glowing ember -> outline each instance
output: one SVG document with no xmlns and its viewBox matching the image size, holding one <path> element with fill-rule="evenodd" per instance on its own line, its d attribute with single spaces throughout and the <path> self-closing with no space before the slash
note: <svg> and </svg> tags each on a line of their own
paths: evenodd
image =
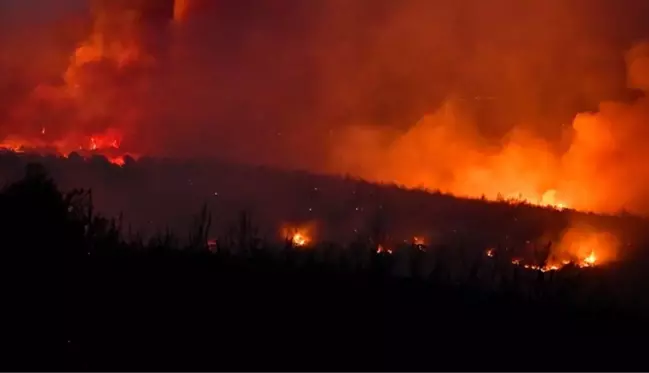
<svg viewBox="0 0 649 373">
<path fill-rule="evenodd" d="M 494 249 L 489 249 L 486 251 L 486 255 L 489 257 L 493 257 L 494 255 Z"/>
<path fill-rule="evenodd" d="M 385 249 L 383 245 L 379 244 L 378 246 L 377 244 L 377 248 L 376 252 L 380 254 L 381 253 L 391 254 L 394 252 L 390 249 Z"/>
<path fill-rule="evenodd" d="M 543 272 L 555 271 L 560 269 L 565 266 L 572 262 L 568 260 L 563 260 L 560 264 L 556 263 L 547 264 L 544 266 L 540 266 L 532 264 L 523 263 L 522 259 L 516 258 L 511 260 L 512 265 L 521 266 L 526 269 L 535 270 Z M 582 268 L 591 267 L 595 266 L 597 259 L 594 252 L 591 252 L 590 254 L 578 263 L 578 266 Z M 490 257 L 494 255 L 489 255 L 489 252 L 486 254 Z"/>
</svg>

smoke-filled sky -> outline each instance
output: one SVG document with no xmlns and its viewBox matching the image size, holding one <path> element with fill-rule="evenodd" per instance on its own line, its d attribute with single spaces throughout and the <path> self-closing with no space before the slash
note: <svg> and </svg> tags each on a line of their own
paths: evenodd
<svg viewBox="0 0 649 373">
<path fill-rule="evenodd" d="M 99 112 L 107 119 L 86 124 L 94 131 L 106 126 L 124 129 L 123 146 L 139 152 L 176 156 L 204 155 L 322 171 L 352 173 L 368 178 L 438 188 L 466 195 L 521 194 L 560 200 L 574 207 L 613 210 L 631 206 L 644 209 L 649 195 L 649 175 L 642 177 L 641 164 L 649 159 L 638 140 L 644 129 L 644 101 L 635 101 L 644 89 L 647 51 L 636 47 L 649 37 L 649 27 L 643 17 L 649 13 L 649 3 L 641 0 L 489 0 L 206 0 L 177 25 L 154 35 L 162 49 L 153 53 L 158 63 L 155 67 L 77 61 L 74 70 L 68 66 L 75 46 L 86 40 L 90 23 L 87 3 L 81 0 L 2 0 L 0 32 L 0 63 L 6 67 L 0 74 L 0 118 L 6 118 L 0 134 L 40 132 L 47 122 L 49 134 L 60 136 Z M 43 82 L 56 85 L 66 71 L 67 86 L 84 82 L 74 98 L 78 107 L 45 111 L 38 105 L 24 105 L 25 97 Z M 93 29 L 124 50 L 128 50 L 129 24 L 143 19 L 124 16 Z M 121 61 L 110 47 L 103 49 L 105 60 Z M 629 90 L 629 73 L 635 80 Z M 21 115 L 11 114 L 19 106 Z"/>
<path fill-rule="evenodd" d="M 500 136 L 513 125 L 526 124 L 548 135 L 557 135 L 559 126 L 547 122 L 569 122 L 577 111 L 596 108 L 600 101 L 626 96 L 623 52 L 642 37 L 644 22 L 638 16 L 644 3 L 617 2 L 614 9 L 610 2 L 550 0 L 521 2 L 512 0 L 485 1 L 373 0 L 362 1 L 326 0 L 309 2 L 284 0 L 280 1 L 212 1 L 213 16 L 195 20 L 195 33 L 189 32 L 181 45 L 200 44 L 200 71 L 212 70 L 202 76 L 193 94 L 210 102 L 229 120 L 268 127 L 262 141 L 277 128 L 288 137 L 295 128 L 336 128 L 350 124 L 371 124 L 403 129 L 410 127 L 425 114 L 433 111 L 451 94 L 467 101 L 471 110 L 480 111 L 483 131 Z M 204 87 L 208 82 L 227 98 L 225 108 L 212 102 L 213 90 Z M 474 96 L 492 97 L 496 100 L 475 101 Z M 301 133 L 294 141 L 300 146 Z M 304 139 L 311 145 L 316 139 Z"/>
</svg>

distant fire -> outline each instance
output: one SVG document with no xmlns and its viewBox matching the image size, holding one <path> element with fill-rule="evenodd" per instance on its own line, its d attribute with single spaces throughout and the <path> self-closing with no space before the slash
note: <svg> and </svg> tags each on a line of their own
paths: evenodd
<svg viewBox="0 0 649 373">
<path fill-rule="evenodd" d="M 0 142 L 0 149 L 18 153 L 28 152 L 38 154 L 46 154 L 55 153 L 63 157 L 67 157 L 70 153 L 75 152 L 83 156 L 94 154 L 103 155 L 111 163 L 121 166 L 125 164 L 125 157 L 129 156 L 137 160 L 138 155 L 120 151 L 121 137 L 118 131 L 108 131 L 107 132 L 90 136 L 79 136 L 75 140 L 75 136 L 71 135 L 65 140 L 61 140 L 49 142 L 37 139 L 31 140 L 22 139 L 15 137 L 6 138 L 3 142 Z M 43 128 L 41 133 L 45 133 L 45 128 Z"/>
<path fill-rule="evenodd" d="M 309 239 L 303 234 L 299 232 L 297 232 L 292 235 L 291 240 L 294 245 L 298 247 L 302 247 L 307 245 L 309 243 Z"/>
<path fill-rule="evenodd" d="M 94 1 L 92 12 L 92 26 L 89 33 L 79 40 L 77 47 L 71 52 L 67 66 L 60 74 L 58 83 L 43 83 L 36 86 L 28 97 L 13 107 L 9 114 L 8 124 L 13 129 L 9 134 L 0 139 L 0 148 L 12 151 L 67 156 L 72 152 L 103 155 L 114 164 L 123 165 L 125 156 L 138 157 L 122 150 L 125 134 L 136 127 L 143 109 L 137 102 L 137 98 L 144 95 L 143 74 L 134 72 L 150 67 L 155 59 L 142 45 L 141 32 L 143 25 L 140 10 L 104 1 Z"/>
<path fill-rule="evenodd" d="M 555 271 L 560 269 L 563 267 L 573 262 L 570 261 L 562 261 L 560 264 L 558 263 L 547 264 L 543 266 L 532 264 L 526 263 L 522 260 L 518 258 L 511 259 L 511 264 L 522 267 L 526 269 L 539 271 L 544 272 Z M 576 265 L 582 268 L 596 266 L 596 259 L 593 253 L 591 255 L 579 261 Z M 487 250 L 486 255 L 491 258 L 495 257 L 494 256 L 494 250 Z"/>
<path fill-rule="evenodd" d="M 540 197 L 533 197 L 532 195 L 520 193 L 512 193 L 502 199 L 503 201 L 511 203 L 523 203 L 543 207 L 551 208 L 560 211 L 570 207 L 565 201 L 557 200 L 556 195 L 556 190 L 550 189 L 541 194 Z"/>
<path fill-rule="evenodd" d="M 316 229 L 316 224 L 313 222 L 306 222 L 308 223 L 294 224 L 286 224 L 280 229 L 280 233 L 282 237 L 288 241 L 295 247 L 301 247 L 301 248 L 310 246 L 313 242 Z"/>
<path fill-rule="evenodd" d="M 388 254 L 392 254 L 393 252 L 391 249 L 387 248 L 380 244 L 378 245 L 377 246 L 376 253 L 381 254 L 381 253 Z"/>
<path fill-rule="evenodd" d="M 512 258 L 510 263 L 527 269 L 545 272 L 558 270 L 564 266 L 572 264 L 581 268 L 593 267 L 615 259 L 619 243 L 615 236 L 607 232 L 598 232 L 586 227 L 573 227 L 564 232 L 556 248 L 551 250 L 549 259 L 545 265 L 541 265 L 533 263 L 529 263 L 520 258 Z M 486 257 L 494 257 L 495 250 L 490 248 L 485 251 Z"/>
<path fill-rule="evenodd" d="M 591 252 L 589 256 L 584 259 L 583 261 L 585 265 L 591 266 L 595 265 L 596 261 L 597 261 L 597 257 L 596 257 L 594 252 Z"/>
<path fill-rule="evenodd" d="M 648 183 L 640 166 L 647 157 L 645 149 L 639 142 L 628 148 L 621 141 L 631 142 L 635 139 L 629 133 L 643 133 L 644 127 L 617 134 L 619 125 L 638 126 L 646 121 L 646 99 L 637 105 L 645 109 L 632 111 L 623 104 L 603 106 L 601 114 L 581 113 L 576 115 L 571 126 L 566 126 L 566 137 L 571 141 L 567 149 L 559 151 L 557 145 L 521 126 L 512 128 L 508 134 L 498 141 L 483 137 L 475 120 L 465 113 L 464 101 L 450 98 L 436 111 L 424 116 L 404 132 L 396 132 L 373 126 L 354 126 L 339 132 L 339 140 L 332 147 L 329 157 L 329 171 L 345 174 L 354 174 L 368 180 L 393 183 L 411 188 L 424 188 L 463 197 L 516 204 L 521 203 L 552 208 L 558 210 L 568 209 L 613 213 L 630 208 L 628 200 L 644 193 Z M 629 166 L 637 167 L 633 172 L 621 170 L 623 164 L 617 161 L 619 154 L 625 154 Z M 642 182 L 631 180 L 624 184 L 620 178 L 635 174 L 642 174 Z M 606 173 L 611 177 L 603 177 L 600 165 L 606 165 Z"/>
<path fill-rule="evenodd" d="M 108 157 L 107 160 L 111 163 L 119 166 L 123 166 L 125 165 L 125 161 L 124 156 L 119 156 L 117 157 Z"/>
<path fill-rule="evenodd" d="M 551 253 L 556 257 L 563 257 L 567 260 L 574 261 L 578 266 L 587 267 L 598 265 L 615 260 L 620 246 L 620 243 L 616 236 L 608 232 L 599 232 L 588 226 L 577 226 L 567 230 L 562 236 L 557 248 Z"/>
<path fill-rule="evenodd" d="M 425 240 L 423 237 L 419 236 L 415 236 L 412 241 L 414 246 L 424 246 L 425 244 Z"/>
</svg>

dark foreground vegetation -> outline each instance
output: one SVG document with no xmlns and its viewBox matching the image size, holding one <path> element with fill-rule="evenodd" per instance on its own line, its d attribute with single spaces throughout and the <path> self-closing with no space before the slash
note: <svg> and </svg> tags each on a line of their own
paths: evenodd
<svg viewBox="0 0 649 373">
<path fill-rule="evenodd" d="M 119 220 L 105 220 L 93 210 L 91 194 L 80 190 L 62 194 L 40 165 L 30 165 L 23 179 L 6 187 L 0 194 L 0 218 L 2 293 L 1 368 L 8 370 L 406 370 L 442 369 L 447 370 L 641 370 L 647 367 L 644 351 L 648 317 L 646 305 L 646 264 L 641 257 L 601 268 L 581 269 L 568 267 L 553 273 L 527 271 L 496 259 L 454 260 L 449 253 L 460 249 L 442 246 L 425 250 L 410 246 L 409 276 L 395 276 L 396 254 L 376 253 L 375 246 L 363 240 L 343 246 L 323 245 L 306 249 L 259 239 L 245 214 L 240 216 L 237 230 L 208 246 L 209 213 L 200 214 L 188 239 L 179 240 L 168 232 L 145 241 L 124 233 Z M 425 270 L 419 265 L 426 261 L 434 263 Z"/>
<path fill-rule="evenodd" d="M 211 214 L 210 236 L 225 235 L 241 210 L 246 210 L 259 230 L 258 235 L 272 239 L 278 238 L 279 227 L 286 223 L 317 222 L 317 241 L 351 242 L 361 235 L 371 235 L 378 217 L 394 239 L 400 241 L 423 235 L 429 241 L 439 239 L 444 242 L 463 241 L 469 246 L 502 245 L 519 245 L 529 239 L 550 234 L 556 236 L 568 226 L 577 222 L 615 233 L 625 241 L 649 241 L 649 222 L 630 216 L 605 216 L 565 210 L 561 212 L 520 203 L 493 202 L 458 198 L 445 194 L 421 190 L 408 190 L 393 184 L 376 184 L 349 177 L 340 177 L 206 160 L 181 160 L 143 157 L 136 161 L 128 159 L 123 167 L 112 165 L 103 156 L 94 156 L 88 159 L 73 154 L 68 158 L 30 154 L 0 153 L 0 184 L 10 183 L 22 178 L 25 166 L 30 163 L 42 163 L 62 190 L 77 188 L 92 189 L 94 207 L 107 216 L 116 217 L 121 214 L 124 233 L 137 232 L 148 238 L 153 234 L 167 229 L 183 235 L 189 229 L 194 214 L 205 204 Z M 507 235 L 511 242 L 503 241 Z"/>
</svg>

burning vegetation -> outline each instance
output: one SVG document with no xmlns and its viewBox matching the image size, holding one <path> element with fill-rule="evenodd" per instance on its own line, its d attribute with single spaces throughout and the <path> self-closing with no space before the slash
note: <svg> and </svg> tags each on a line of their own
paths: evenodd
<svg viewBox="0 0 649 373">
<path fill-rule="evenodd" d="M 281 237 L 293 246 L 297 248 L 304 248 L 309 246 L 313 244 L 313 238 L 315 233 L 316 227 L 316 222 L 308 222 L 303 224 L 286 224 L 280 229 L 280 233 Z"/>
<path fill-rule="evenodd" d="M 232 59 L 232 65 L 250 67 L 250 71 L 236 70 L 231 66 L 221 66 L 223 73 L 199 70 L 199 63 L 212 65 L 204 49 L 192 45 L 199 28 L 191 17 L 204 2 L 193 0 L 143 1 L 93 1 L 89 28 L 81 34 L 57 76 L 37 84 L 26 97 L 10 105 L 0 133 L 0 147 L 17 152 L 102 154 L 115 164 L 123 164 L 126 155 L 136 158 L 142 154 L 172 152 L 162 137 L 181 138 L 177 134 L 192 126 L 195 135 L 190 149 L 203 149 L 208 135 L 220 144 L 218 154 L 249 154 L 242 148 L 252 149 L 254 156 L 241 155 L 246 162 L 263 163 L 266 157 L 258 140 L 278 147 L 268 152 L 281 156 L 280 167 L 292 167 L 304 161 L 309 170 L 356 175 L 374 181 L 393 183 L 413 188 L 422 187 L 464 197 L 524 203 L 554 208 L 616 213 L 622 209 L 644 212 L 649 181 L 641 170 L 648 158 L 640 142 L 645 130 L 648 48 L 642 43 L 629 50 L 625 57 L 628 88 L 641 92 L 641 97 L 629 102 L 601 101 L 597 111 L 581 111 L 561 123 L 561 140 L 546 138 L 525 123 L 516 123 L 496 139 L 484 135 L 474 106 L 498 102 L 505 99 L 494 95 L 469 95 L 448 88 L 439 106 L 435 100 L 417 113 L 418 121 L 401 119 L 390 122 L 387 130 L 378 125 L 358 126 L 359 121 L 344 121 L 334 130 L 314 125 L 272 129 L 276 122 L 294 123 L 276 112 L 281 105 L 270 96 L 278 96 L 300 122 L 317 121 L 315 116 L 343 118 L 333 111 L 308 115 L 297 105 L 309 106 L 288 93 L 275 95 L 273 91 L 294 81 L 271 81 L 272 89 L 267 91 L 247 81 L 230 87 L 225 75 L 269 78 L 258 65 L 243 63 L 268 53 L 262 46 L 271 45 L 273 30 L 267 29 L 241 41 L 241 60 Z M 368 54 L 377 58 L 377 71 L 383 63 L 406 71 L 407 60 L 397 64 L 388 52 L 397 35 L 377 33 Z M 325 63 L 339 50 L 332 46 L 305 70 L 323 80 L 335 72 L 341 86 L 346 75 L 339 63 Z M 418 17 L 415 5 L 404 5 L 387 16 L 401 33 L 417 32 L 403 25 Z M 479 81 L 499 64 L 491 53 L 479 52 L 484 61 L 483 71 L 471 66 L 457 73 L 466 79 Z M 335 96 L 356 100 L 340 94 L 347 90 L 320 83 L 318 92 L 307 99 L 328 107 Z M 514 69 L 528 69 L 514 52 L 506 50 L 502 58 L 512 59 L 512 70 L 500 78 L 504 87 L 514 78 L 530 78 Z M 432 44 L 444 47 L 438 36 L 454 32 L 423 33 L 406 48 L 423 48 Z M 302 44 L 285 44 L 276 54 L 286 53 L 286 61 L 303 56 L 297 50 L 313 51 Z M 169 59 L 166 50 L 174 43 L 184 43 L 188 54 L 179 59 Z M 283 79 L 297 78 L 279 73 L 296 69 L 277 60 L 268 69 Z M 573 19 L 575 15 L 555 3 L 551 13 L 560 19 Z M 323 49 L 330 40 L 320 35 L 317 29 L 305 34 Z M 210 90 L 198 82 L 223 83 L 222 95 Z M 347 26 L 338 9 L 325 20 Z M 393 101 L 425 100 L 396 93 L 388 97 Z M 174 117 L 173 130 L 155 121 Z M 533 48 L 539 37 L 533 31 L 525 48 Z M 243 122 L 255 124 L 258 137 L 246 135 L 252 131 Z M 210 120 L 216 130 L 192 124 Z M 226 137 L 240 127 L 243 139 Z M 168 37 L 177 30 L 189 32 L 181 38 Z M 371 78 L 363 88 L 370 92 L 376 78 Z M 542 84 L 533 79 L 528 90 L 536 89 Z M 355 96 L 373 98 L 363 90 Z M 240 101 L 228 101 L 225 96 L 239 97 Z M 316 152 L 316 141 L 324 147 Z M 305 157 L 294 157 L 296 149 Z M 552 41 L 564 42 L 559 36 Z M 449 55 L 457 50 L 449 47 Z M 181 123 L 192 120 L 191 126 Z"/>
<path fill-rule="evenodd" d="M 559 238 L 558 244 L 554 247 L 551 243 L 546 247 L 541 249 L 541 258 L 530 258 L 528 253 L 528 258 L 514 257 L 509 259 L 513 265 L 520 266 L 527 269 L 545 272 L 558 270 L 566 266 L 571 265 L 581 268 L 592 267 L 612 262 L 617 259 L 617 253 L 621 246 L 619 240 L 612 234 L 608 232 L 595 230 L 594 228 L 582 225 L 576 225 L 564 231 Z M 503 253 L 490 247 L 485 253 L 487 257 L 495 258 L 501 254 L 512 256 L 505 249 Z"/>
<path fill-rule="evenodd" d="M 628 259 L 615 271 L 625 237 L 614 228 L 634 224 L 636 216 L 617 215 L 610 231 L 579 223 L 605 217 L 576 211 L 649 213 L 649 154 L 644 143 L 649 118 L 649 44 L 635 44 L 624 56 L 603 40 L 624 40 L 626 49 L 640 34 L 624 28 L 629 23 L 608 21 L 624 30 L 601 35 L 599 21 L 589 22 L 589 14 L 605 14 L 606 6 L 558 0 L 469 0 L 468 2 L 358 0 L 357 1 L 292 1 L 279 7 L 273 0 L 92 0 L 86 24 L 74 33 L 74 47 L 66 48 L 60 66 L 56 49 L 32 47 L 43 52 L 28 63 L 13 55 L 19 53 L 3 45 L 30 45 L 31 38 L 0 29 L 0 148 L 12 153 L 58 154 L 78 172 L 94 162 L 79 162 L 72 152 L 87 158 L 99 154 L 118 167 L 129 163 L 128 159 L 145 158 L 123 168 L 102 164 L 94 175 L 104 189 L 64 194 L 39 171 L 0 191 L 6 259 L 29 258 L 25 267 L 12 266 L 38 280 L 19 284 L 38 304 L 65 288 L 63 308 L 19 323 L 7 346 L 26 346 L 20 338 L 47 335 L 47 343 L 36 343 L 85 367 L 82 355 L 99 356 L 117 346 L 133 351 L 144 346 L 152 350 L 142 356 L 178 356 L 177 351 L 222 350 L 240 343 L 213 336 L 232 328 L 232 335 L 271 336 L 257 345 L 286 347 L 273 338 L 279 334 L 296 343 L 275 356 L 296 350 L 298 355 L 329 350 L 305 341 L 308 336 L 342 336 L 341 356 L 360 346 L 368 348 L 360 360 L 378 356 L 403 362 L 417 354 L 430 361 L 420 342 L 401 346 L 393 341 L 417 341 L 411 334 L 422 330 L 420 317 L 433 320 L 425 333 L 452 341 L 459 335 L 504 335 L 499 328 L 507 326 L 512 344 L 534 352 L 557 342 L 553 332 L 536 349 L 520 343 L 521 324 L 541 320 L 537 330 L 576 330 L 575 322 L 586 321 L 584 330 L 592 333 L 593 313 L 604 312 L 623 298 L 630 308 L 646 300 L 633 276 L 618 283 L 599 280 L 626 276 L 640 262 Z M 200 178 L 214 171 L 208 168 L 189 177 L 172 162 L 144 160 L 148 155 L 173 157 L 213 156 L 244 163 L 344 175 L 382 184 L 364 194 L 331 183 L 329 198 L 323 179 L 291 178 L 290 189 L 248 178 L 233 182 L 235 172 L 225 172 L 216 185 Z M 146 213 L 146 227 L 156 227 L 151 216 L 209 196 L 220 214 L 213 222 L 206 203 L 186 244 L 169 233 L 147 242 L 122 231 L 122 215 L 118 221 L 97 216 L 93 203 Z M 238 203 L 263 206 L 262 218 L 270 230 L 259 233 L 246 214 L 226 234 L 213 236 Z M 149 318 L 118 315 L 119 301 L 142 300 L 142 289 L 154 289 L 142 304 Z M 314 330 L 301 323 L 294 335 L 283 329 L 301 308 L 315 317 Z M 625 62 L 626 85 L 616 93 L 606 73 L 618 62 Z M 320 328 L 331 315 L 342 315 L 340 329 Z M 43 328 L 44 321 L 66 319 L 51 332 Z M 156 332 L 161 320 L 171 325 L 169 337 Z M 571 320 L 571 306 L 582 306 L 589 311 Z M 219 12 L 200 14 L 199 7 L 211 2 Z M 220 296 L 206 312 L 205 293 Z M 184 307 L 183 313 L 155 311 L 169 309 L 169 303 Z M 413 281 L 394 281 L 394 274 L 411 274 Z M 204 339 L 189 345 L 196 331 L 205 331 Z M 487 362 L 497 350 L 468 361 Z M 299 286 L 282 298 L 272 298 L 288 287 Z M 6 157 L 11 168 L 24 155 Z M 548 311 L 567 314 L 564 324 Z M 129 181 L 148 185 L 138 193 Z M 529 363 L 518 350 L 508 354 Z M 296 189 L 307 184 L 303 200 Z M 127 275 L 114 277 L 116 265 Z M 627 289 L 639 293 L 625 300 Z M 119 292 L 105 286 L 118 283 Z"/>
<path fill-rule="evenodd" d="M 355 174 L 370 180 L 397 184 L 412 188 L 423 188 L 465 197 L 524 203 L 561 209 L 615 213 L 623 210 L 644 213 L 649 187 L 642 166 L 649 158 L 643 142 L 634 140 L 646 134 L 648 75 L 649 47 L 645 44 L 638 44 L 626 53 L 628 89 L 639 92 L 640 98 L 630 101 L 610 101 L 600 103 L 597 111 L 577 113 L 571 122 L 561 124 L 561 141 L 552 141 L 536 133 L 528 126 L 516 124 L 501 138 L 495 141 L 482 134 L 478 123 L 480 118 L 471 114 L 471 108 L 477 98 L 450 97 L 433 113 L 425 116 L 415 125 L 400 133 L 371 126 L 352 126 L 339 134 L 341 141 L 333 145 L 330 161 L 331 171 Z"/>
<path fill-rule="evenodd" d="M 155 24 L 148 19 L 155 16 L 144 13 L 150 2 L 92 1 L 91 25 L 69 57 L 67 65 L 52 82 L 38 84 L 30 93 L 9 112 L 6 127 L 10 128 L 10 132 L 4 134 L 0 147 L 18 152 L 53 153 L 65 156 L 72 152 L 83 154 L 103 154 L 114 164 L 123 164 L 125 156 L 138 157 L 131 139 L 125 141 L 138 127 L 142 120 L 143 109 L 142 97 L 148 93 L 147 72 L 153 69 L 160 56 L 147 43 L 148 28 Z"/>
<path fill-rule="evenodd" d="M 559 235 L 556 244 L 551 241 L 547 242 L 540 238 L 535 244 L 528 240 L 525 245 L 508 247 L 491 247 L 485 250 L 486 257 L 499 261 L 505 260 L 513 265 L 526 270 L 545 272 L 556 271 L 568 266 L 579 268 L 589 268 L 614 262 L 621 245 L 619 240 L 614 234 L 583 224 L 573 224 Z M 391 255 L 405 250 L 414 249 L 420 252 L 438 255 L 441 248 L 436 245 L 429 245 L 421 234 L 400 242 L 393 242 L 389 239 L 375 245 L 375 254 Z M 320 244 L 313 239 L 317 226 L 313 223 L 301 225 L 294 224 L 284 226 L 280 231 L 281 236 L 295 248 L 313 248 Z M 372 246 L 371 239 L 368 244 Z"/>
</svg>

